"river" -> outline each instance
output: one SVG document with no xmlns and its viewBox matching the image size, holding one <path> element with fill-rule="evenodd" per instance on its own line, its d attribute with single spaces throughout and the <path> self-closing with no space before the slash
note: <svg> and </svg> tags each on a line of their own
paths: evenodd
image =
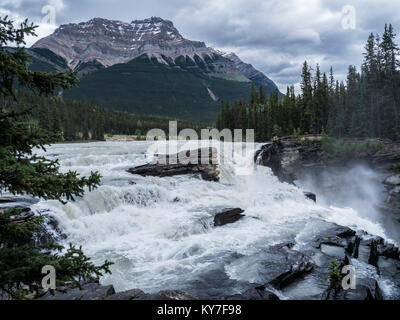
<svg viewBox="0 0 400 320">
<path fill-rule="evenodd" d="M 254 258 L 266 247 L 292 240 L 299 247 L 325 226 L 325 222 L 332 222 L 358 230 L 363 230 L 390 240 L 381 224 L 355 208 L 343 207 L 324 201 L 315 203 L 304 196 L 302 189 L 279 181 L 267 167 L 257 166 L 246 175 L 238 175 L 237 166 L 251 168 L 254 155 L 249 154 L 236 161 L 220 164 L 220 182 L 208 182 L 192 176 L 158 177 L 142 177 L 127 173 L 126 169 L 146 163 L 146 152 L 150 142 L 142 141 L 133 142 L 109 142 L 57 144 L 48 148 L 46 154 L 48 158 L 59 159 L 62 171 L 73 170 L 87 176 L 92 171 L 98 171 L 103 177 L 100 187 L 65 205 L 57 201 L 40 201 L 32 207 L 37 210 L 45 210 L 58 221 L 59 227 L 68 237 L 63 242 L 81 245 L 85 253 L 94 259 L 95 263 L 101 263 L 106 259 L 113 261 L 112 274 L 102 277 L 101 284 L 113 284 L 117 291 L 139 288 L 145 291 L 154 292 L 165 289 L 181 289 L 205 297 L 220 297 L 222 291 L 227 295 L 237 293 L 248 283 L 261 283 L 263 279 Z M 216 228 L 212 224 L 214 212 L 227 207 L 241 207 L 246 216 L 237 222 Z M 294 292 L 276 292 L 282 298 L 298 298 Z"/>
</svg>

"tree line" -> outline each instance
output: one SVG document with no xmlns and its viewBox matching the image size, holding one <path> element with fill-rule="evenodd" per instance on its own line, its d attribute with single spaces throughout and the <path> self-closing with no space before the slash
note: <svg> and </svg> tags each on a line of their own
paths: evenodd
<svg viewBox="0 0 400 320">
<path fill-rule="evenodd" d="M 20 91 L 16 93 L 18 102 L 10 97 L 1 97 L 1 104 L 8 110 L 17 112 L 22 110 L 27 106 L 35 106 L 30 113 L 26 115 L 24 121 L 28 121 L 46 131 L 53 134 L 58 134 L 60 141 L 67 141 L 88 140 L 103 141 L 106 135 L 120 134 L 125 135 L 134 135 L 144 138 L 148 130 L 158 128 L 168 132 L 169 120 L 175 120 L 175 119 L 149 115 L 138 115 L 106 108 L 86 102 L 67 99 L 63 99 L 59 97 L 47 97 L 34 95 L 26 91 Z M 200 125 L 186 121 L 178 120 L 178 129 L 189 128 L 200 129 Z"/>
<path fill-rule="evenodd" d="M 217 117 L 216 125 L 218 129 L 226 128 L 235 129 L 255 129 L 256 140 L 261 141 L 270 140 L 273 136 L 307 134 L 317 134 L 326 133 L 333 137 L 375 137 L 397 139 L 396 130 L 399 126 L 400 100 L 400 64 L 398 57 L 399 49 L 395 41 L 395 35 L 392 25 L 385 25 L 383 36 L 371 33 L 365 46 L 364 60 L 359 72 L 355 66 L 349 66 L 346 81 L 336 81 L 331 67 L 329 74 L 321 72 L 319 65 L 313 70 L 305 60 L 303 65 L 301 77 L 301 93 L 296 95 L 294 86 L 288 86 L 285 97 L 279 98 L 278 92 L 273 93 L 267 98 L 264 88 L 252 85 L 248 104 L 243 100 L 235 101 L 231 104 L 225 101 L 221 101 L 221 110 Z"/>
</svg>

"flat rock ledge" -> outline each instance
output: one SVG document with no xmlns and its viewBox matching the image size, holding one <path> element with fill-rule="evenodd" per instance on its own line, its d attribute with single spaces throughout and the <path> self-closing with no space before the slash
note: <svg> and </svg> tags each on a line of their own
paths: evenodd
<svg viewBox="0 0 400 320">
<path fill-rule="evenodd" d="M 183 151 L 177 154 L 167 155 L 156 155 L 155 161 L 147 164 L 128 169 L 127 172 L 144 176 L 152 176 L 165 177 L 179 175 L 193 174 L 200 175 L 203 180 L 219 182 L 219 172 L 217 168 L 218 164 L 217 153 L 217 148 L 209 148 L 203 148 Z"/>
</svg>

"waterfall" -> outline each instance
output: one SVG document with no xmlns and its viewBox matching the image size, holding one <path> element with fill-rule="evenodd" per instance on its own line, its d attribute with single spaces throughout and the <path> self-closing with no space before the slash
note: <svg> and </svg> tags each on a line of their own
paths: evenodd
<svg viewBox="0 0 400 320">
<path fill-rule="evenodd" d="M 300 188 L 279 181 L 269 168 L 258 166 L 254 169 L 254 153 L 234 155 L 232 163 L 220 163 L 221 182 L 208 182 L 192 176 L 156 177 L 144 177 L 128 174 L 126 169 L 147 163 L 146 152 L 150 142 L 138 142 L 103 142 L 84 144 L 58 144 L 48 148 L 47 157 L 59 159 L 62 171 L 75 170 L 85 176 L 96 169 L 103 177 L 101 186 L 73 202 L 64 205 L 56 201 L 41 201 L 33 206 L 37 209 L 48 209 L 50 215 L 58 221 L 59 227 L 68 237 L 63 241 L 81 245 L 84 251 L 98 263 L 107 259 L 113 261 L 112 274 L 104 276 L 101 280 L 103 284 L 113 284 L 117 291 L 138 288 L 151 292 L 166 289 L 189 289 L 211 272 L 222 272 L 236 281 L 254 281 L 258 278 L 245 273 L 245 265 L 238 258 L 255 256 L 267 246 L 290 240 L 299 244 L 310 238 L 329 221 L 386 238 L 385 232 L 380 225 L 363 217 L 354 209 L 319 205 L 306 198 Z M 226 207 L 241 207 L 246 217 L 237 222 L 217 228 L 212 227 L 213 214 Z M 259 152 L 256 163 L 261 162 L 263 152 Z M 228 287 L 233 292 L 238 288 Z"/>
</svg>

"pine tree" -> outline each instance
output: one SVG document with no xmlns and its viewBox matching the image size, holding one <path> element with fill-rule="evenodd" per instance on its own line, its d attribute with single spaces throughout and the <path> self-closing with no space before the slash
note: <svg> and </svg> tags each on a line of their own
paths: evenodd
<svg viewBox="0 0 400 320">
<path fill-rule="evenodd" d="M 305 60 L 303 67 L 301 78 L 302 78 L 301 84 L 302 96 L 302 100 L 301 125 L 301 132 L 304 133 L 309 132 L 311 127 L 311 121 L 312 99 L 312 85 L 311 72 L 309 66 Z"/>
<path fill-rule="evenodd" d="M 54 199 L 62 201 L 73 200 L 75 196 L 83 196 L 85 186 L 91 189 L 97 187 L 100 181 L 99 173 L 93 173 L 88 177 L 79 177 L 76 172 L 60 173 L 58 162 L 32 154 L 35 148 L 45 149 L 45 145 L 51 142 L 49 135 L 37 126 L 22 121 L 33 111 L 33 107 L 21 107 L 20 111 L 11 111 L 2 105 L 0 109 L 0 190 L 6 190 L 14 194 L 28 194 L 45 199 Z M 109 262 L 97 267 L 91 263 L 81 250 L 71 246 L 65 254 L 61 254 L 62 247 L 55 244 L 49 244 L 45 246 L 38 246 L 34 244 L 33 235 L 37 230 L 39 219 L 19 224 L 13 222 L 12 216 L 20 214 L 19 208 L 0 212 L 0 289 L 6 292 L 14 298 L 24 298 L 27 292 L 24 286 L 29 286 L 29 291 L 37 291 L 42 278 L 41 269 L 44 265 L 53 265 L 56 269 L 58 285 L 70 283 L 76 283 L 83 278 L 92 278 L 100 275 L 104 272 L 109 272 Z M 28 66 L 29 57 L 23 48 L 25 35 L 34 35 L 34 26 L 24 22 L 17 29 L 12 21 L 6 17 L 0 19 L 0 95 L 3 101 L 7 98 L 18 99 L 14 84 L 43 96 L 54 95 L 56 88 L 69 89 L 77 80 L 73 72 L 51 74 L 29 71 Z M 10 44 L 17 44 L 17 49 L 11 52 L 4 47 Z"/>
</svg>

